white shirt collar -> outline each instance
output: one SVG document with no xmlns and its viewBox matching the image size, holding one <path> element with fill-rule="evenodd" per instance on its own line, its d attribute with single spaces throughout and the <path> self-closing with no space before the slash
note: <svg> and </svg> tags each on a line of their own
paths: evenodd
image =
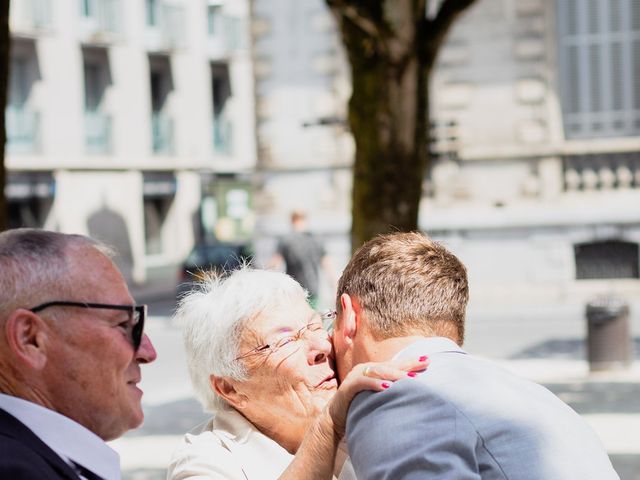
<svg viewBox="0 0 640 480">
<path fill-rule="evenodd" d="M 394 355 L 393 359 L 404 358 L 414 356 L 427 355 L 442 352 L 446 352 L 467 353 L 463 349 L 452 340 L 444 337 L 424 337 L 424 338 L 417 340 L 404 348 Z"/>
<path fill-rule="evenodd" d="M 49 409 L 22 399 L 0 393 L 0 407 L 21 422 L 62 458 L 69 463 L 74 462 L 83 466 L 103 478 L 109 480 L 120 480 L 121 476 L 119 455 L 100 438 L 92 432 L 69 418 Z"/>
</svg>

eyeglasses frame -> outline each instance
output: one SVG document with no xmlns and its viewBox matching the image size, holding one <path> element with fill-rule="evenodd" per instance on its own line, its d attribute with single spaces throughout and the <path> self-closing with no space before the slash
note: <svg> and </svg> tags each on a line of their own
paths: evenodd
<svg viewBox="0 0 640 480">
<path fill-rule="evenodd" d="M 336 318 L 337 312 L 333 310 L 329 310 L 320 314 L 320 322 L 313 321 L 300 328 L 296 333 L 284 338 L 292 338 L 291 342 L 287 342 L 287 344 L 300 340 L 304 334 L 309 328 L 310 325 L 316 324 L 321 326 L 321 328 L 326 328 L 325 321 L 328 320 L 332 320 Z M 252 356 L 261 354 L 267 351 L 271 351 L 273 353 L 286 345 L 281 345 L 281 347 L 272 346 L 271 344 L 264 344 L 253 349 L 235 358 L 235 361 L 243 359 Z"/>
<path fill-rule="evenodd" d="M 100 303 L 83 302 L 71 301 L 49 301 L 27 310 L 36 313 L 53 306 L 76 307 L 90 309 L 103 309 L 125 311 L 133 313 L 137 311 L 138 317 L 138 321 L 134 323 L 131 329 L 131 343 L 134 348 L 134 352 L 138 350 L 141 344 L 144 333 L 144 326 L 147 315 L 147 304 L 135 305 L 108 304 Z"/>
</svg>

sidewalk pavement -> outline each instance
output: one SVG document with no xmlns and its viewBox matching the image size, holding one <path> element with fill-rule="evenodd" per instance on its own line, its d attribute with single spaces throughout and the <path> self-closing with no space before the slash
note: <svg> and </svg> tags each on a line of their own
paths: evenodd
<svg viewBox="0 0 640 480">
<path fill-rule="evenodd" d="M 538 359 L 528 360 L 498 360 L 503 367 L 519 375 L 543 384 L 576 410 L 597 432 L 622 480 L 640 480 L 640 361 L 636 361 L 629 370 L 589 374 L 587 362 L 578 360 Z M 144 427 L 111 444 L 120 453 L 125 480 L 157 480 L 165 478 L 167 464 L 173 451 L 184 433 L 206 420 L 207 416 L 202 413 L 200 406 L 191 396 L 161 404 L 145 406 L 147 418 Z"/>
<path fill-rule="evenodd" d="M 640 361 L 634 362 L 628 370 L 589 373 L 587 361 L 569 360 L 555 360 L 536 359 L 532 360 L 505 360 L 497 362 L 519 375 L 533 380 L 544 385 L 575 410 L 591 425 L 598 434 L 610 456 L 634 456 L 635 470 L 626 472 L 625 480 L 640 480 Z"/>
</svg>

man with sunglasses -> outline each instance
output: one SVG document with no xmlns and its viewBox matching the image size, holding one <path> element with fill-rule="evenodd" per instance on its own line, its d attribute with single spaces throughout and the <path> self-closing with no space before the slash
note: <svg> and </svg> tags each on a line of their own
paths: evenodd
<svg viewBox="0 0 640 480">
<path fill-rule="evenodd" d="M 0 478 L 23 479 L 120 479 L 119 455 L 104 443 L 140 425 L 143 419 L 141 404 L 142 391 L 137 386 L 141 379 L 140 364 L 155 361 L 156 353 L 150 340 L 143 332 L 146 306 L 135 305 L 121 274 L 111 259 L 108 248 L 87 237 L 30 229 L 16 229 L 0 233 Z"/>
</svg>

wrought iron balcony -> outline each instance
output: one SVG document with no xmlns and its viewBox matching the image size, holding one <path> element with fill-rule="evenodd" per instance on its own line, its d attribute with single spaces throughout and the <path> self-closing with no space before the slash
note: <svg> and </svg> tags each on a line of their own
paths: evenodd
<svg viewBox="0 0 640 480">
<path fill-rule="evenodd" d="M 173 119 L 164 114 L 155 112 L 152 115 L 152 149 L 154 154 L 163 155 L 171 155 L 173 152 L 173 129 L 174 131 Z"/>
<path fill-rule="evenodd" d="M 213 141 L 214 151 L 219 154 L 227 155 L 231 154 L 233 137 L 233 127 L 231 122 L 223 117 L 214 119 L 213 126 Z"/>
<path fill-rule="evenodd" d="M 52 13 L 51 0 L 20 0 L 11 2 L 10 9 L 10 22 L 12 34 L 25 34 L 29 35 L 36 34 L 39 30 L 46 29 L 52 26 Z"/>
<path fill-rule="evenodd" d="M 16 107 L 8 106 L 5 113 L 7 140 L 7 150 L 11 153 L 33 153 L 37 151 L 39 146 L 39 137 L 40 117 L 38 112 L 30 111 L 20 107 Z"/>
<path fill-rule="evenodd" d="M 183 7 L 155 2 L 147 2 L 147 48 L 152 51 L 165 52 L 184 47 L 186 43 L 185 26 L 185 12 Z"/>
<path fill-rule="evenodd" d="M 111 135 L 112 121 L 111 116 L 98 112 L 85 112 L 85 145 L 88 153 L 99 154 L 106 154 L 111 152 Z"/>
<path fill-rule="evenodd" d="M 121 9 L 120 0 L 78 0 L 80 5 L 81 27 L 82 40 L 86 43 L 96 43 L 100 44 L 109 42 L 115 37 L 121 33 L 120 22 Z"/>
<path fill-rule="evenodd" d="M 221 59 L 226 59 L 236 52 L 247 48 L 246 33 L 246 22 L 242 19 L 225 15 L 219 15 L 211 16 L 210 12 L 208 22 L 208 28 L 207 49 L 209 57 L 214 60 Z"/>
</svg>

